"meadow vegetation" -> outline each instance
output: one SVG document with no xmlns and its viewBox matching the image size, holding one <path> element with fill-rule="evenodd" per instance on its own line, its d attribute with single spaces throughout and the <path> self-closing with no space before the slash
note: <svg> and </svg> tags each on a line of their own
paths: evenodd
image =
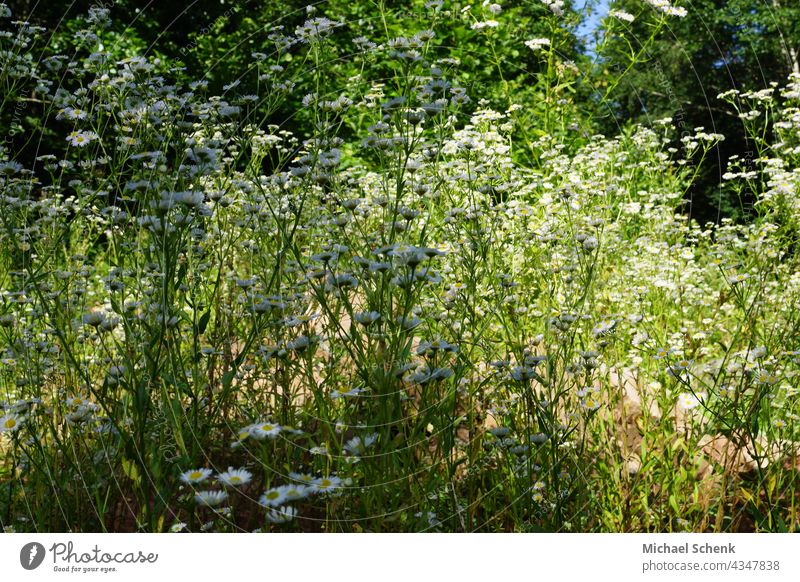
<svg viewBox="0 0 800 582">
<path fill-rule="evenodd" d="M 220 87 L 114 32 L 111 9 L 96 6 L 55 37 L 0 4 L 0 75 L 4 145 L 0 147 L 0 522 L 7 531 L 485 531 L 795 531 L 798 527 L 800 448 L 800 198 L 800 74 L 761 90 L 731 90 L 711 98 L 735 110 L 753 146 L 752 155 L 731 158 L 717 187 L 733 200 L 755 199 L 746 219 L 700 223 L 686 212 L 688 193 L 725 136 L 702 127 L 684 130 L 668 117 L 603 135 L 586 109 L 610 106 L 628 71 L 584 71 L 564 52 L 569 9 L 560 0 L 537 2 L 537 39 L 506 34 L 514 19 L 497 4 L 476 3 L 470 11 L 451 10 L 446 2 L 416 3 L 404 17 L 375 2 L 373 37 L 358 37 L 358 24 L 326 15 L 324 3 L 291 28 L 261 23 L 270 50 L 236 53 L 238 79 Z M 621 36 L 634 18 L 655 35 L 686 10 L 665 0 L 646 0 L 635 14 L 612 12 L 603 26 Z M 511 77 L 497 54 L 512 47 L 519 56 Z M 445 42 L 456 28 L 474 43 Z M 641 66 L 645 52 L 632 50 L 630 68 Z"/>
</svg>

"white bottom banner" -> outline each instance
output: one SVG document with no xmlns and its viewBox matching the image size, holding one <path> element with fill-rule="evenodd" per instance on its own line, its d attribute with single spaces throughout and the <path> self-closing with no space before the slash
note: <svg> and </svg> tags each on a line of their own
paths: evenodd
<svg viewBox="0 0 800 582">
<path fill-rule="evenodd" d="M 653 579 L 662 580 L 800 580 L 800 537 L 787 534 L 357 534 L 6 534 L 0 536 L 0 577 L 1 581 L 87 579 L 140 582 L 144 579 L 235 580 L 247 577 L 283 580 L 370 581 L 385 579 L 482 581 L 503 579 L 526 580 L 556 579 L 560 580 L 609 579 L 616 581 Z"/>
</svg>

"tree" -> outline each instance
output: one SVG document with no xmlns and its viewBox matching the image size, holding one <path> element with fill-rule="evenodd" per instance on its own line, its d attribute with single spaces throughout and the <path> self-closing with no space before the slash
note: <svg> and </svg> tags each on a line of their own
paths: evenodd
<svg viewBox="0 0 800 582">
<path fill-rule="evenodd" d="M 665 16 L 654 7 L 640 0 L 617 0 L 611 4 L 611 10 L 625 11 L 636 17 L 632 23 L 605 25 L 606 36 L 600 47 L 599 66 L 622 78 L 603 111 L 597 112 L 606 128 L 633 122 L 649 123 L 662 117 L 672 117 L 679 129 L 687 134 L 699 126 L 726 136 L 715 152 L 715 158 L 700 174 L 691 194 L 690 211 L 699 221 L 716 220 L 726 215 L 744 219 L 748 212 L 747 206 L 752 200 L 739 201 L 728 196 L 720 186 L 730 156 L 753 157 L 753 148 L 735 111 L 716 97 L 727 90 L 758 90 L 769 88 L 772 83 L 783 84 L 791 72 L 798 72 L 798 49 L 800 45 L 800 4 L 783 0 L 695 0 L 686 4 L 686 17 L 670 16 L 663 27 L 653 36 L 657 20 Z M 639 62 L 629 70 L 632 54 L 638 55 Z"/>
</svg>

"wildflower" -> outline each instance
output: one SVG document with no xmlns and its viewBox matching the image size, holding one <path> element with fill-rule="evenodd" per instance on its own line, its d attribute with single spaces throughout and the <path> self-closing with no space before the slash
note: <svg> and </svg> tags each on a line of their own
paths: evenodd
<svg viewBox="0 0 800 582">
<path fill-rule="evenodd" d="M 669 365 L 667 369 L 668 375 L 682 382 L 688 381 L 689 370 L 693 361 L 684 359 Z"/>
<path fill-rule="evenodd" d="M 223 491 L 210 490 L 208 491 L 203 491 L 197 492 L 194 498 L 197 504 L 208 507 L 215 507 L 221 504 L 227 500 L 228 496 L 227 492 Z"/>
<path fill-rule="evenodd" d="M 780 377 L 776 373 L 768 371 L 762 371 L 758 373 L 757 381 L 761 384 L 772 386 L 780 381 Z"/>
<path fill-rule="evenodd" d="M 594 411 L 600 408 L 600 404 L 601 404 L 599 400 L 595 399 L 593 395 L 591 395 L 581 401 L 581 406 L 585 409 L 590 411 Z"/>
<path fill-rule="evenodd" d="M 217 480 L 225 486 L 236 487 L 247 484 L 252 478 L 252 474 L 248 471 L 244 469 L 234 469 L 229 466 L 228 471 L 221 473 L 217 476 Z"/>
<path fill-rule="evenodd" d="M 371 261 L 369 264 L 370 273 L 385 273 L 392 269 L 392 264 L 384 261 Z"/>
<path fill-rule="evenodd" d="M 306 498 L 314 492 L 310 486 L 299 484 L 291 484 L 287 485 L 284 485 L 279 488 L 288 501 L 294 501 L 304 499 Z"/>
<path fill-rule="evenodd" d="M 307 335 L 302 335 L 291 341 L 287 342 L 286 347 L 286 351 L 294 351 L 300 353 L 304 352 L 308 348 L 312 340 Z"/>
<path fill-rule="evenodd" d="M 510 432 L 510 428 L 506 427 L 494 427 L 488 430 L 494 437 L 501 438 L 507 436 Z"/>
<path fill-rule="evenodd" d="M 479 30 L 485 28 L 495 28 L 499 26 L 499 22 L 493 19 L 491 19 L 484 21 L 476 22 L 470 27 L 474 30 Z"/>
<path fill-rule="evenodd" d="M 293 520 L 297 514 L 296 508 L 289 506 L 282 506 L 276 509 L 272 509 L 267 513 L 266 518 L 270 523 L 279 524 L 286 523 Z"/>
<path fill-rule="evenodd" d="M 0 417 L 0 432 L 13 432 L 19 429 L 22 423 L 22 418 L 14 413 L 10 413 L 4 415 Z"/>
<path fill-rule="evenodd" d="M 251 436 L 257 440 L 262 440 L 266 438 L 274 439 L 279 435 L 283 427 L 277 424 L 267 422 L 265 423 L 260 423 L 249 426 L 248 431 Z"/>
<path fill-rule="evenodd" d="M 669 356 L 673 354 L 674 350 L 668 348 L 660 347 L 656 351 L 655 356 L 654 354 L 654 359 L 659 360 Z"/>
<path fill-rule="evenodd" d="M 681 359 L 673 363 L 671 367 L 674 371 L 678 372 L 682 372 L 690 368 L 693 364 L 693 360 Z"/>
<path fill-rule="evenodd" d="M 88 402 L 87 404 L 79 406 L 65 417 L 69 425 L 75 425 L 89 420 L 96 407 L 96 406 Z"/>
<path fill-rule="evenodd" d="M 555 15 L 562 16 L 564 12 L 564 0 L 541 0 L 543 4 L 545 4 Z"/>
<path fill-rule="evenodd" d="M 688 13 L 686 9 L 682 7 L 673 6 L 668 0 L 645 0 L 648 4 L 665 14 L 670 16 L 685 17 Z"/>
<path fill-rule="evenodd" d="M 358 286 L 358 279 L 351 274 L 347 273 L 337 275 L 329 275 L 328 288 L 332 289 L 336 288 L 341 289 L 354 288 Z"/>
<path fill-rule="evenodd" d="M 314 476 L 308 473 L 304 473 L 290 472 L 288 477 L 292 480 L 306 485 L 310 485 L 314 480 Z"/>
<path fill-rule="evenodd" d="M 441 522 L 436 518 L 436 513 L 429 511 L 422 512 L 418 512 L 413 515 L 416 517 L 425 519 L 429 527 L 435 527 L 441 525 Z"/>
<path fill-rule="evenodd" d="M 66 398 L 65 402 L 68 407 L 72 407 L 77 408 L 84 406 L 91 405 L 87 398 L 79 395 L 78 396 L 70 397 Z"/>
<path fill-rule="evenodd" d="M 359 456 L 365 453 L 367 449 L 375 443 L 378 437 L 377 432 L 363 437 L 357 436 L 349 440 L 344 446 L 344 450 L 350 454 L 355 456 Z"/>
<path fill-rule="evenodd" d="M 510 371 L 510 375 L 512 379 L 519 382 L 523 382 L 528 381 L 532 379 L 539 379 L 540 377 L 533 367 L 527 366 L 517 366 Z"/>
<path fill-rule="evenodd" d="M 525 46 L 534 51 L 537 51 L 545 47 L 549 47 L 551 43 L 550 39 L 546 38 L 534 38 L 524 42 Z"/>
<path fill-rule="evenodd" d="M 355 313 L 354 316 L 355 321 L 365 326 L 369 326 L 376 322 L 382 316 L 377 312 L 372 311 L 368 312 L 363 312 Z"/>
<path fill-rule="evenodd" d="M 609 17 L 616 18 L 620 20 L 630 23 L 634 21 L 635 17 L 631 14 L 624 11 L 614 10 L 610 10 L 608 14 Z"/>
<path fill-rule="evenodd" d="M 614 331 L 617 324 L 617 321 L 613 319 L 608 319 L 602 321 L 595 326 L 592 330 L 593 334 L 598 337 L 610 334 Z"/>
<path fill-rule="evenodd" d="M 430 368 L 424 365 L 408 377 L 408 381 L 412 383 L 423 385 L 433 381 L 446 379 L 452 376 L 454 372 L 448 368 Z"/>
<path fill-rule="evenodd" d="M 729 397 L 734 395 L 736 391 L 735 387 L 728 385 L 724 385 L 719 388 L 719 392 L 720 396 L 722 396 Z"/>
<path fill-rule="evenodd" d="M 335 28 L 343 24 L 324 17 L 317 17 L 306 21 L 303 25 L 296 28 L 295 33 L 298 39 L 302 42 L 308 43 L 318 38 L 322 38 L 329 35 Z"/>
<path fill-rule="evenodd" d="M 727 278 L 728 283 L 733 286 L 735 286 L 745 282 L 750 278 L 749 274 L 737 274 Z"/>
<path fill-rule="evenodd" d="M 417 349 L 417 355 L 423 355 L 429 351 L 436 352 L 440 350 L 447 352 L 458 352 L 458 347 L 443 340 L 438 339 L 433 341 L 421 341 Z"/>
<path fill-rule="evenodd" d="M 67 107 L 59 112 L 59 116 L 62 116 L 69 120 L 81 120 L 87 118 L 87 112 L 78 108 Z"/>
<path fill-rule="evenodd" d="M 67 140 L 71 146 L 80 147 L 84 147 L 89 144 L 92 140 L 98 139 L 98 135 L 91 131 L 74 131 L 67 136 Z"/>
<path fill-rule="evenodd" d="M 82 322 L 87 325 L 97 328 L 104 323 L 106 317 L 104 313 L 98 310 L 94 310 L 82 315 Z"/>
<path fill-rule="evenodd" d="M 331 392 L 330 397 L 333 399 L 337 399 L 345 397 L 357 397 L 366 391 L 362 388 L 352 388 L 344 391 L 335 390 Z"/>
<path fill-rule="evenodd" d="M 15 174 L 23 170 L 24 166 L 18 162 L 10 161 L 0 161 L 0 175 L 10 176 Z"/>
<path fill-rule="evenodd" d="M 286 491 L 281 488 L 273 488 L 266 491 L 259 500 L 259 502 L 262 506 L 269 507 L 275 507 L 281 505 L 286 499 Z"/>
<path fill-rule="evenodd" d="M 316 478 L 311 485 L 313 491 L 317 493 L 325 493 L 334 491 L 341 487 L 342 482 L 340 478 L 333 476 Z"/>
<path fill-rule="evenodd" d="M 695 408 L 700 405 L 707 395 L 703 392 L 695 394 L 684 392 L 679 394 L 678 401 L 680 406 L 686 410 L 690 410 Z"/>
<path fill-rule="evenodd" d="M 595 250 L 599 246 L 599 242 L 597 238 L 593 236 L 587 236 L 582 242 L 583 247 L 585 251 L 590 252 Z"/>
<path fill-rule="evenodd" d="M 202 482 L 209 478 L 212 473 L 212 469 L 203 468 L 201 469 L 196 469 L 187 471 L 181 474 L 180 478 L 184 483 L 189 484 L 197 484 Z"/>
<path fill-rule="evenodd" d="M 98 327 L 98 330 L 102 332 L 108 332 L 114 330 L 118 326 L 120 321 L 119 318 L 105 318 Z"/>
</svg>

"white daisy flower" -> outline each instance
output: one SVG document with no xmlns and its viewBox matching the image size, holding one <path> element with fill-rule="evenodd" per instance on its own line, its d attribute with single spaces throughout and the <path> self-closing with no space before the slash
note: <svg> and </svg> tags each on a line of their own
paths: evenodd
<svg viewBox="0 0 800 582">
<path fill-rule="evenodd" d="M 690 410 L 695 408 L 700 405 L 705 398 L 706 394 L 702 392 L 695 394 L 684 392 L 679 394 L 678 400 L 681 407 L 686 410 Z"/>
<path fill-rule="evenodd" d="M 215 507 L 221 504 L 227 500 L 228 494 L 224 491 L 208 490 L 210 491 L 203 491 L 197 492 L 194 499 L 197 504 L 209 507 Z"/>
<path fill-rule="evenodd" d="M 378 437 L 377 432 L 363 437 L 357 436 L 349 440 L 344 446 L 345 451 L 350 454 L 355 456 L 359 456 L 365 453 L 367 449 L 375 443 Z"/>
<path fill-rule="evenodd" d="M 70 397 L 66 398 L 66 404 L 67 406 L 76 408 L 84 406 L 90 406 L 91 404 L 88 399 L 81 395 L 76 395 L 78 396 Z"/>
<path fill-rule="evenodd" d="M 68 108 L 63 109 L 61 113 L 66 119 L 71 120 L 81 120 L 87 118 L 87 112 L 78 108 L 66 107 Z"/>
<path fill-rule="evenodd" d="M 314 492 L 309 486 L 296 484 L 291 484 L 289 485 L 285 485 L 278 487 L 278 488 L 284 496 L 287 501 L 294 501 L 306 498 Z"/>
<path fill-rule="evenodd" d="M 259 499 L 260 504 L 266 507 L 276 507 L 287 501 L 286 491 L 282 488 L 278 487 L 267 490 Z"/>
<path fill-rule="evenodd" d="M 268 422 L 252 424 L 248 429 L 249 435 L 258 440 L 262 440 L 266 438 L 274 439 L 279 435 L 283 427 L 277 424 Z"/>
<path fill-rule="evenodd" d="M 195 469 L 187 471 L 182 474 L 180 478 L 184 483 L 189 484 L 197 484 L 202 482 L 209 478 L 212 473 L 212 469 L 202 468 L 200 469 Z"/>
<path fill-rule="evenodd" d="M 73 131 L 68 135 L 66 139 L 71 146 L 80 147 L 84 147 L 94 140 L 98 139 L 98 135 L 92 131 Z"/>
<path fill-rule="evenodd" d="M 96 328 L 100 326 L 105 320 L 105 315 L 102 311 L 96 310 L 92 310 L 82 315 L 81 319 L 83 324 L 91 326 Z"/>
<path fill-rule="evenodd" d="M 314 476 L 308 473 L 304 473 L 290 472 L 289 476 L 293 481 L 307 485 L 310 485 L 314 480 Z"/>
<path fill-rule="evenodd" d="M 323 456 L 328 454 L 327 446 L 324 443 L 323 445 L 311 447 L 309 450 L 310 453 L 314 455 L 321 455 Z"/>
<path fill-rule="evenodd" d="M 251 481 L 252 477 L 251 473 L 245 469 L 234 469 L 229 466 L 228 471 L 221 473 L 217 476 L 217 480 L 225 486 L 236 487 L 244 485 Z"/>
<path fill-rule="evenodd" d="M 365 389 L 359 388 L 351 388 L 348 390 L 342 391 L 336 390 L 332 391 L 330 395 L 333 400 L 345 397 L 357 397 L 361 394 L 365 392 Z"/>
<path fill-rule="evenodd" d="M 617 321 L 613 319 L 607 319 L 600 322 L 592 329 L 592 333 L 596 336 L 601 336 L 613 333 L 617 324 Z"/>
<path fill-rule="evenodd" d="M 325 493 L 337 490 L 337 489 L 341 488 L 342 481 L 339 477 L 332 476 L 316 478 L 312 483 L 311 486 L 314 492 L 319 493 Z"/>
<path fill-rule="evenodd" d="M 297 516 L 297 511 L 294 507 L 288 506 L 282 506 L 276 509 L 271 509 L 267 514 L 266 519 L 271 523 L 277 524 L 286 523 L 293 520 Z"/>
<path fill-rule="evenodd" d="M 767 371 L 760 371 L 757 376 L 757 381 L 762 384 L 771 385 L 778 383 L 781 379 L 779 375 L 773 372 Z"/>
<path fill-rule="evenodd" d="M 0 417 L 0 432 L 13 432 L 19 429 L 22 423 L 23 419 L 18 415 L 14 413 L 9 413 Z"/>
</svg>

